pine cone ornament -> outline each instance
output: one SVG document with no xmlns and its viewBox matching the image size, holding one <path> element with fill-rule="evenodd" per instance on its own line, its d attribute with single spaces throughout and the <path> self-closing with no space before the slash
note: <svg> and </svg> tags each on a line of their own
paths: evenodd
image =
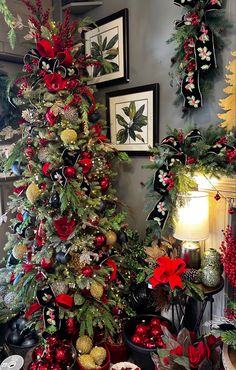
<svg viewBox="0 0 236 370">
<path fill-rule="evenodd" d="M 99 283 L 95 281 L 93 282 L 92 283 L 90 287 L 90 292 L 93 298 L 94 297 L 96 299 L 100 299 L 103 295 L 104 290 L 103 286 Z"/>
<path fill-rule="evenodd" d="M 94 359 L 89 355 L 88 354 L 85 354 L 81 355 L 78 359 L 80 363 L 84 368 L 89 369 L 94 369 L 98 366 L 95 363 Z"/>
<path fill-rule="evenodd" d="M 78 120 L 78 113 L 76 108 L 70 107 L 64 111 L 64 118 L 69 121 L 72 122 L 74 122 Z"/>
<path fill-rule="evenodd" d="M 27 250 L 27 249 L 26 245 L 22 244 L 18 244 L 13 247 L 12 253 L 14 258 L 18 260 L 22 260 Z"/>
<path fill-rule="evenodd" d="M 60 135 L 61 139 L 64 142 L 62 143 L 69 144 L 74 143 L 77 139 L 77 132 L 75 130 L 71 129 L 66 129 L 62 131 Z"/>
<path fill-rule="evenodd" d="M 71 268 L 76 272 L 81 272 L 81 271 L 84 266 L 84 265 L 85 264 L 81 263 L 80 258 L 80 254 L 78 253 L 71 253 L 71 259 L 69 263 L 70 268 Z"/>
<path fill-rule="evenodd" d="M 29 185 L 26 191 L 26 196 L 29 201 L 33 204 L 36 202 L 39 197 L 41 193 L 41 192 L 38 186 L 34 183 L 33 183 Z"/>
<path fill-rule="evenodd" d="M 106 350 L 102 347 L 95 346 L 90 353 L 90 355 L 93 359 L 97 365 L 101 366 L 102 364 L 105 360 L 107 356 Z"/>
<path fill-rule="evenodd" d="M 62 294 L 67 294 L 68 290 L 68 286 L 65 282 L 61 281 L 56 281 L 52 283 L 51 282 L 51 286 L 53 291 L 56 296 Z"/>
<path fill-rule="evenodd" d="M 88 354 L 91 350 L 93 346 L 93 343 L 90 337 L 85 335 L 83 335 L 78 338 L 76 342 L 76 349 L 77 349 L 79 353 L 84 354 Z"/>
<path fill-rule="evenodd" d="M 201 283 L 202 279 L 202 272 L 199 268 L 199 270 L 193 268 L 189 268 L 183 275 L 183 278 L 188 281 L 196 284 Z"/>
</svg>

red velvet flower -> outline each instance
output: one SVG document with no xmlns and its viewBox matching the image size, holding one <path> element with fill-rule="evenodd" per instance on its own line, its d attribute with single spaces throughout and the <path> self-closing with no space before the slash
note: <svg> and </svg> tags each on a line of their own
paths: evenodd
<svg viewBox="0 0 236 370">
<path fill-rule="evenodd" d="M 36 48 L 42 58 L 43 57 L 54 58 L 54 51 L 53 47 L 49 41 L 45 39 L 42 39 L 37 42 Z"/>
<path fill-rule="evenodd" d="M 69 236 L 70 236 L 74 229 L 76 222 L 75 220 L 69 220 L 67 216 L 64 216 L 56 220 L 54 220 L 54 225 L 57 232 L 61 240 L 67 240 Z"/>
<path fill-rule="evenodd" d="M 60 62 L 60 64 L 64 65 L 64 66 L 68 67 L 72 65 L 72 57 L 70 52 L 68 51 L 70 50 L 66 50 L 62 52 L 58 52 L 57 57 Z"/>
<path fill-rule="evenodd" d="M 56 91 L 65 89 L 65 88 L 67 84 L 67 79 L 63 79 L 61 74 L 56 72 L 53 72 L 55 73 L 45 75 L 44 77 L 44 81 L 46 85 L 46 86 L 50 92 L 56 92 Z"/>
<path fill-rule="evenodd" d="M 90 158 L 86 158 L 79 160 L 79 164 L 82 165 L 83 168 L 82 169 L 83 174 L 87 174 L 91 169 L 93 167 L 92 162 Z"/>
<path fill-rule="evenodd" d="M 48 107 L 47 113 L 46 111 L 45 117 L 50 126 L 52 126 L 57 123 L 58 119 L 58 116 L 55 115 L 53 111 L 49 108 Z"/>
<path fill-rule="evenodd" d="M 186 265 L 183 259 L 179 258 L 175 259 L 175 260 L 168 257 L 162 256 L 157 259 L 157 263 L 159 266 L 154 270 L 153 275 L 149 280 L 153 288 L 157 285 L 162 284 L 169 284 L 171 289 L 174 290 L 176 286 L 182 288 L 182 280 L 180 276 L 187 270 L 185 267 Z"/>
<path fill-rule="evenodd" d="M 203 342 L 199 342 L 197 346 L 190 345 L 188 348 L 188 354 L 190 365 L 191 368 L 196 369 L 205 358 L 209 358 L 210 356 L 210 351 L 207 345 L 206 346 Z"/>
</svg>

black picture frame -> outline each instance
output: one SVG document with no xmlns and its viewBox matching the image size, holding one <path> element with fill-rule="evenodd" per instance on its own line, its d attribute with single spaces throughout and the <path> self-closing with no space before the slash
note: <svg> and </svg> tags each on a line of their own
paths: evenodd
<svg viewBox="0 0 236 370">
<path fill-rule="evenodd" d="M 129 26 L 128 17 L 129 15 L 127 7 L 95 22 L 97 26 L 91 25 L 88 31 L 84 32 L 85 44 L 85 53 L 89 55 L 93 55 L 97 58 L 95 54 L 99 52 L 95 44 L 99 45 L 98 36 L 100 36 L 102 47 L 104 46 L 104 52 L 108 55 L 104 58 L 113 63 L 114 72 L 107 73 L 100 75 L 99 68 L 95 69 L 95 67 L 89 67 L 88 71 L 91 78 L 87 85 L 95 84 L 99 87 L 110 86 L 119 83 L 125 83 L 129 82 Z M 94 76 L 94 71 L 99 74 L 98 76 Z M 113 45 L 113 43 L 116 38 L 118 39 Z M 110 45 L 110 49 L 105 49 Z M 109 41 L 108 37 L 111 37 Z M 110 50 L 110 53 L 107 51 Z M 103 68 L 102 72 L 104 72 Z"/>
<path fill-rule="evenodd" d="M 111 145 L 115 147 L 119 151 L 125 151 L 130 155 L 143 156 L 150 155 L 149 148 L 154 146 L 159 140 L 159 84 L 155 83 L 137 87 L 106 93 L 106 107 L 107 109 L 106 118 L 108 125 L 108 130 L 107 135 L 111 141 Z M 133 130 L 131 131 L 130 123 L 132 120 Z M 136 122 L 133 121 L 136 114 Z"/>
</svg>

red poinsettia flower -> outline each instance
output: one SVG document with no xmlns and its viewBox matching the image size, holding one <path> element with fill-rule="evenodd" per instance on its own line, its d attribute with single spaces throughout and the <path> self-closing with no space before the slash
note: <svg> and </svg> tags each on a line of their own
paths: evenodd
<svg viewBox="0 0 236 370">
<path fill-rule="evenodd" d="M 45 117 L 50 126 L 52 126 L 56 124 L 58 120 L 58 116 L 56 116 L 52 110 L 50 109 L 52 108 L 48 108 L 47 113 L 46 111 Z"/>
<path fill-rule="evenodd" d="M 196 369 L 205 358 L 209 359 L 210 357 L 210 351 L 207 345 L 205 345 L 202 341 L 200 342 L 199 342 L 197 346 L 190 345 L 188 348 L 188 354 L 190 365 L 191 368 Z"/>
<path fill-rule="evenodd" d="M 57 232 L 61 240 L 67 240 L 68 238 L 72 233 L 76 224 L 76 221 L 74 220 L 69 220 L 67 216 L 64 216 L 56 220 L 54 220 L 54 225 Z"/>
<path fill-rule="evenodd" d="M 67 84 L 67 79 L 63 79 L 62 75 L 59 73 L 55 72 L 51 74 L 46 74 L 44 77 L 44 81 L 46 86 L 50 92 L 54 92 L 65 89 L 65 88 Z"/>
<path fill-rule="evenodd" d="M 97 140 L 103 141 L 104 142 L 109 141 L 109 140 L 106 135 L 103 135 L 102 132 L 102 126 L 98 123 L 93 125 L 90 127 L 90 129 L 95 136 L 97 136 Z"/>
<path fill-rule="evenodd" d="M 154 270 L 153 275 L 149 280 L 153 288 L 157 285 L 162 284 L 169 284 L 171 289 L 174 290 L 176 286 L 182 288 L 182 282 L 181 275 L 187 270 L 185 267 L 186 265 L 183 259 L 179 258 L 175 259 L 172 259 L 168 257 L 162 256 L 157 259 L 157 261 L 158 267 Z"/>
<path fill-rule="evenodd" d="M 45 39 L 42 39 L 37 42 L 36 48 L 42 58 L 43 57 L 54 58 L 55 54 L 54 55 L 54 50 L 52 45 L 49 41 Z"/>
<path fill-rule="evenodd" d="M 64 50 L 66 51 L 60 52 L 57 54 L 57 57 L 60 62 L 60 64 L 64 65 L 64 66 L 68 67 L 72 65 L 72 56 L 69 50 Z"/>
</svg>

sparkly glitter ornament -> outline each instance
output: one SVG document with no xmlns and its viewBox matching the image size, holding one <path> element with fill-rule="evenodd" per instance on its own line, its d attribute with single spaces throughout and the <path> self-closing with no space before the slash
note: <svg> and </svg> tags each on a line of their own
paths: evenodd
<svg viewBox="0 0 236 370">
<path fill-rule="evenodd" d="M 106 237 L 105 235 L 101 233 L 98 233 L 95 235 L 94 244 L 96 248 L 101 248 L 104 244 L 105 246 L 106 241 Z"/>
<path fill-rule="evenodd" d="M 69 262 L 69 267 L 73 269 L 76 272 L 80 272 L 83 267 L 83 265 L 80 260 L 80 254 L 78 253 L 71 253 L 71 260 Z"/>
<path fill-rule="evenodd" d="M 96 364 L 97 365 L 101 366 L 102 364 L 105 360 L 107 356 L 107 352 L 106 352 L 105 348 L 97 346 L 96 346 L 91 350 L 90 355 L 92 357 Z"/>
<path fill-rule="evenodd" d="M 62 131 L 60 135 L 61 139 L 64 142 L 62 143 L 69 144 L 74 143 L 77 139 L 77 132 L 75 130 L 71 129 L 66 129 Z"/>
<path fill-rule="evenodd" d="M 18 244 L 13 247 L 12 253 L 14 258 L 18 260 L 22 260 L 27 250 L 27 249 L 26 245 L 22 244 Z"/>
<path fill-rule="evenodd" d="M 103 296 L 104 290 L 103 285 L 95 281 L 93 281 L 90 287 L 90 292 L 93 298 L 94 297 L 95 299 L 99 299 Z"/>
<path fill-rule="evenodd" d="M 63 281 L 54 281 L 54 282 L 50 284 L 54 293 L 56 296 L 62 294 L 67 294 L 68 290 L 69 289 L 67 284 Z"/>
<path fill-rule="evenodd" d="M 64 174 L 67 178 L 71 178 L 75 177 L 76 173 L 76 169 L 75 168 L 71 166 L 68 166 L 64 168 Z"/>
<path fill-rule="evenodd" d="M 86 369 L 95 369 L 97 367 L 95 362 L 93 358 L 90 355 L 86 354 L 82 354 L 82 355 L 78 357 L 78 360 L 81 365 Z"/>
<path fill-rule="evenodd" d="M 29 185 L 26 191 L 26 196 L 29 201 L 33 204 L 36 202 L 39 197 L 41 193 L 41 192 L 38 186 L 34 183 L 33 183 Z"/>
<path fill-rule="evenodd" d="M 51 364 L 46 361 L 39 361 L 37 366 L 37 370 L 50 370 Z"/>
<path fill-rule="evenodd" d="M 62 370 L 62 367 L 58 364 L 54 364 L 56 363 L 52 364 L 50 370 Z"/>
<path fill-rule="evenodd" d="M 74 318 L 68 318 L 66 321 L 66 332 L 71 335 L 75 334 L 76 333 L 78 328 L 77 327 L 77 320 Z"/>
<path fill-rule="evenodd" d="M 93 273 L 93 268 L 91 266 L 87 265 L 86 266 L 82 268 L 82 275 L 86 277 L 92 277 Z"/>
<path fill-rule="evenodd" d="M 69 364 L 71 362 L 72 358 L 71 352 L 66 348 L 60 347 L 55 349 L 55 358 L 57 362 L 62 363 Z"/>
<path fill-rule="evenodd" d="M 46 341 L 47 345 L 52 346 L 50 347 L 55 347 L 59 345 L 59 340 L 57 335 L 56 334 L 52 334 L 54 335 L 49 335 L 51 336 L 47 337 Z"/>
<path fill-rule="evenodd" d="M 138 334 L 134 334 L 131 338 L 132 343 L 137 344 L 135 345 L 139 345 L 141 344 L 143 339 L 142 336 L 143 335 Z"/>
<path fill-rule="evenodd" d="M 143 324 L 138 324 L 135 329 L 135 333 L 142 334 L 142 335 L 146 335 L 149 329 L 147 325 Z"/>
<path fill-rule="evenodd" d="M 100 187 L 102 192 L 104 192 L 109 188 L 110 182 L 109 178 L 107 176 L 103 176 L 100 180 Z"/>
<path fill-rule="evenodd" d="M 114 231 L 110 230 L 105 234 L 106 238 L 106 244 L 110 246 L 112 246 L 116 243 L 117 239 L 117 235 Z"/>
<path fill-rule="evenodd" d="M 79 353 L 84 354 L 88 354 L 91 350 L 93 346 L 93 344 L 92 340 L 89 336 L 85 335 L 83 335 L 78 338 L 76 342 L 76 348 Z"/>
<path fill-rule="evenodd" d="M 30 363 L 28 367 L 28 370 L 37 370 L 38 362 L 39 361 L 34 361 Z"/>
<path fill-rule="evenodd" d="M 13 308 L 14 302 L 16 297 L 16 293 L 14 292 L 11 292 L 7 293 L 4 297 L 4 302 L 5 306 L 9 308 Z"/>
<path fill-rule="evenodd" d="M 77 109 L 72 107 L 68 107 L 68 109 L 64 110 L 64 118 L 69 121 L 72 122 L 76 122 L 78 119 L 78 114 Z"/>
<path fill-rule="evenodd" d="M 160 326 L 161 322 L 159 318 L 155 318 L 155 317 L 151 319 L 149 323 L 149 326 L 153 327 Z"/>
<path fill-rule="evenodd" d="M 41 345 L 36 347 L 35 347 L 32 353 L 32 358 L 34 361 L 37 360 L 41 359 L 43 355 L 44 351 L 44 347 Z"/>
</svg>

